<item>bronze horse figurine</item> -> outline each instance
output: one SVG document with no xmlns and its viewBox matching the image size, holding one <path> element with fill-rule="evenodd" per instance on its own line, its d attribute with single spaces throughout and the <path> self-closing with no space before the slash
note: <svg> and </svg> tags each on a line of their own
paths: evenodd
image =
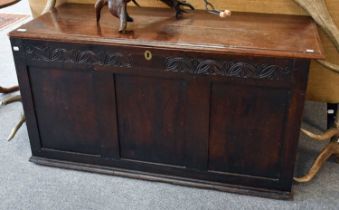
<svg viewBox="0 0 339 210">
<path fill-rule="evenodd" d="M 120 25 L 119 32 L 124 33 L 126 32 L 127 24 L 127 22 L 133 22 L 133 18 L 130 17 L 127 11 L 127 4 L 131 1 L 135 4 L 140 7 L 140 6 L 136 1 L 136 0 L 97 0 L 95 5 L 97 22 L 99 22 L 100 21 L 101 13 L 102 8 L 106 5 L 108 5 L 108 8 L 110 12 L 113 16 L 118 17 L 120 20 Z M 181 17 L 183 13 L 187 13 L 187 9 L 194 10 L 194 8 L 191 4 L 187 3 L 183 0 L 161 0 L 162 2 L 175 10 L 176 17 L 177 19 Z M 206 10 L 214 14 L 220 15 L 221 17 L 230 15 L 228 10 L 225 10 L 225 12 L 222 12 L 215 10 L 212 4 L 207 1 L 209 0 L 202 0 L 205 2 Z"/>
</svg>

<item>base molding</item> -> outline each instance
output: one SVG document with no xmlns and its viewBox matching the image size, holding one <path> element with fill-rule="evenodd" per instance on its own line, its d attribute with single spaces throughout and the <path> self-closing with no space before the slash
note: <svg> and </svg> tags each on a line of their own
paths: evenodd
<svg viewBox="0 0 339 210">
<path fill-rule="evenodd" d="M 235 193 L 245 195 L 252 195 L 265 198 L 269 198 L 285 200 L 291 200 L 293 197 L 291 192 L 286 192 L 270 190 L 266 190 L 255 188 L 226 184 L 216 183 L 208 181 L 199 180 L 180 177 L 163 175 L 159 174 L 136 171 L 106 166 L 97 165 L 66 161 L 52 159 L 34 156 L 30 157 L 30 162 L 40 165 L 80 171 L 110 175 L 143 180 L 177 185 L 189 187 L 193 187 L 203 189 L 215 190 L 224 192 Z"/>
</svg>

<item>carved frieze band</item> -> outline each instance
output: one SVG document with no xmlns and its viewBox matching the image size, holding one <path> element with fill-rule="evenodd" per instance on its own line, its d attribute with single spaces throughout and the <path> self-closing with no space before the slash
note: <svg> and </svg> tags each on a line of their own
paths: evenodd
<svg viewBox="0 0 339 210">
<path fill-rule="evenodd" d="M 229 77 L 246 78 L 258 79 L 277 80 L 285 80 L 289 78 L 291 74 L 291 68 L 288 66 L 282 66 L 271 64 L 256 64 L 248 63 L 240 61 L 218 61 L 210 59 L 185 58 L 183 57 L 167 57 L 166 59 L 165 70 L 171 72 L 179 72 L 195 74 L 200 75 L 216 75 Z"/>
<path fill-rule="evenodd" d="M 128 68 L 132 68 L 132 56 L 123 54 L 119 52 L 94 51 L 90 50 L 71 49 L 61 48 L 56 48 L 48 46 L 27 46 L 25 50 L 25 54 L 27 58 L 36 61 L 46 62 L 67 63 L 73 64 L 92 65 L 110 66 L 115 67 Z"/>
<path fill-rule="evenodd" d="M 214 75 L 230 77 L 259 79 L 276 80 L 286 80 L 290 78 L 292 69 L 289 65 L 283 66 L 272 64 L 259 64 L 243 62 L 243 61 L 205 59 L 182 57 L 165 57 L 165 71 L 187 73 L 199 75 Z M 53 63 L 64 63 L 88 65 L 96 65 L 126 68 L 132 68 L 133 54 L 126 54 L 119 52 L 110 52 L 95 50 L 70 48 L 70 49 L 60 47 L 44 46 L 28 45 L 25 49 L 25 54 L 26 58 L 36 61 Z"/>
</svg>

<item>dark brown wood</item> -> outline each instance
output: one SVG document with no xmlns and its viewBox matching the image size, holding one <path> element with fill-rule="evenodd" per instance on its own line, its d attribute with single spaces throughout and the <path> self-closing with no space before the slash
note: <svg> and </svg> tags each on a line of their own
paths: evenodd
<svg viewBox="0 0 339 210">
<path fill-rule="evenodd" d="M 134 8 L 130 8 L 130 12 L 135 18 L 135 23 L 131 26 L 134 32 L 126 35 L 120 33 L 115 29 L 119 27 L 119 21 L 114 19 L 108 12 L 103 12 L 101 22 L 98 26 L 95 19 L 95 11 L 92 6 L 67 4 L 56 9 L 55 13 L 48 13 L 21 27 L 27 29 L 27 32 L 13 31 L 10 35 L 11 37 L 54 40 L 62 40 L 66 42 L 74 42 L 111 45 L 145 46 L 169 49 L 178 49 L 186 51 L 190 50 L 207 52 L 253 55 L 262 55 L 267 56 L 318 59 L 324 56 L 316 26 L 311 18 L 280 15 L 255 14 L 249 13 L 233 13 L 231 17 L 223 19 L 202 11 L 197 11 L 193 14 L 186 14 L 181 20 L 176 20 L 171 9 Z M 307 50 L 315 50 L 312 54 Z"/>
<path fill-rule="evenodd" d="M 168 10 L 158 9 L 131 9 L 139 21 L 148 19 L 148 23 L 136 21 L 134 34 L 122 35 L 114 31 L 114 25 L 104 12 L 101 29 L 95 25 L 95 11 L 87 5 L 64 5 L 53 12 L 46 14 L 10 33 L 13 50 L 24 106 L 34 162 L 46 165 L 113 174 L 186 185 L 277 198 L 285 198 L 291 195 L 293 171 L 310 59 L 323 57 L 315 24 L 305 17 L 246 14 L 237 14 L 226 21 L 198 12 L 181 21 L 166 17 Z M 312 53 L 303 49 L 314 49 Z M 290 34 L 298 34 L 295 38 Z"/>
<path fill-rule="evenodd" d="M 101 106 L 97 106 L 97 112 L 98 116 L 101 120 L 97 123 L 99 134 L 101 141 L 101 153 L 102 157 L 110 159 L 111 158 L 118 159 L 120 158 L 119 139 L 118 134 L 117 115 L 116 98 L 116 94 L 114 90 L 115 88 L 115 76 L 109 73 L 102 73 L 100 74 L 94 74 L 94 92 L 103 93 L 101 94 L 96 94 L 96 103 L 101 104 Z"/>
<path fill-rule="evenodd" d="M 281 146 L 282 142 L 283 128 L 281 124 L 285 119 L 289 91 L 285 89 L 279 89 L 263 87 L 253 87 L 230 85 L 223 83 L 215 83 L 212 88 L 210 125 L 209 156 L 209 170 L 221 172 L 228 172 L 273 178 L 279 179 L 280 173 L 279 171 Z"/>
<path fill-rule="evenodd" d="M 249 187 L 239 186 L 228 184 L 215 183 L 207 181 L 191 179 L 186 179 L 182 177 L 175 177 L 164 175 L 156 175 L 140 171 L 130 170 L 126 170 L 119 168 L 78 163 L 75 162 L 63 161 L 32 156 L 30 159 L 31 162 L 42 165 L 55 167 L 75 170 L 89 172 L 118 176 L 157 182 L 162 182 L 172 184 L 204 189 L 208 189 L 247 195 L 254 195 L 260 197 L 277 199 L 288 200 L 292 200 L 292 194 L 288 192 L 284 193 L 272 190 L 253 188 Z"/>
<path fill-rule="evenodd" d="M 186 121 L 185 126 L 188 131 L 196 131 L 194 132 L 186 132 L 186 136 L 185 136 L 187 144 L 186 146 L 187 152 L 192 154 L 192 156 L 186 156 L 186 167 L 191 169 L 208 170 L 208 141 L 205 140 L 209 138 L 209 124 L 210 112 L 206 112 L 206 110 L 210 110 L 210 105 L 209 101 L 210 97 L 210 81 L 206 80 L 202 78 L 193 78 L 189 83 L 187 91 L 187 100 Z"/>
<path fill-rule="evenodd" d="M 116 88 L 117 96 L 117 103 L 119 119 L 119 135 L 121 154 L 121 158 L 151 162 L 178 165 L 180 166 L 184 164 L 185 156 L 184 125 L 184 118 L 185 108 L 184 101 L 186 90 L 186 82 L 181 80 L 156 78 L 157 77 L 137 77 L 133 75 L 118 75 L 116 78 L 117 84 Z"/>
</svg>

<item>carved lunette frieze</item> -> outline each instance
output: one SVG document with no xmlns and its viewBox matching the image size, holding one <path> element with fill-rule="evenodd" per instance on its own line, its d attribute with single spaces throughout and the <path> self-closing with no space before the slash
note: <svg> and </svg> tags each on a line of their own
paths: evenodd
<svg viewBox="0 0 339 210">
<path fill-rule="evenodd" d="M 184 57 L 165 57 L 165 71 L 170 72 L 175 72 L 188 73 L 198 75 L 213 75 L 229 77 L 275 80 L 286 80 L 290 78 L 292 69 L 290 65 L 283 66 L 272 64 L 257 64 L 240 61 L 230 60 L 224 60 L 204 59 Z M 132 68 L 133 54 L 129 54 L 118 52 L 83 49 L 47 46 L 31 45 L 25 46 L 25 54 L 26 58 L 36 61 L 54 63 L 63 63 L 87 65 L 96 65 L 126 68 Z"/>
<path fill-rule="evenodd" d="M 49 46 L 27 46 L 25 49 L 25 54 L 27 58 L 36 61 L 54 63 L 67 63 L 72 64 L 93 65 L 110 66 L 115 67 L 128 68 L 132 68 L 132 62 L 131 55 L 126 55 L 122 53 L 118 52 L 111 52 L 101 51 L 74 49 L 61 48 L 57 48 Z"/>
<path fill-rule="evenodd" d="M 165 65 L 165 71 L 174 72 L 178 72 L 189 73 L 199 75 L 214 75 L 230 77 L 245 78 L 259 79 L 276 80 L 285 80 L 289 78 L 291 74 L 291 67 L 287 65 L 285 66 L 281 66 L 273 64 L 257 64 L 249 63 L 241 61 L 220 61 L 209 59 L 188 58 L 182 57 L 167 57 Z"/>
</svg>

